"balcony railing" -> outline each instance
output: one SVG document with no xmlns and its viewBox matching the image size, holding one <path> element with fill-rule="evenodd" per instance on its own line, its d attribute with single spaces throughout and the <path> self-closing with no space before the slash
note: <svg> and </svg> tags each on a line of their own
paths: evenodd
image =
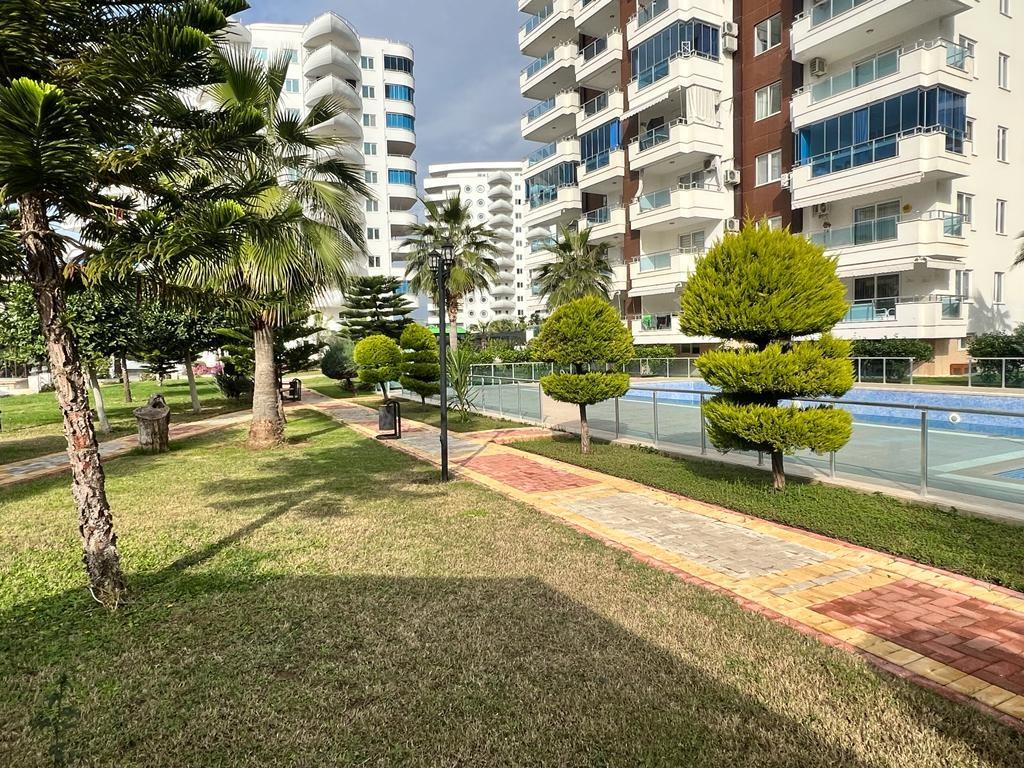
<svg viewBox="0 0 1024 768">
<path fill-rule="evenodd" d="M 672 61 L 682 58 L 698 57 L 717 62 L 717 57 L 692 48 L 691 43 L 683 42 L 683 49 L 661 62 L 641 71 L 633 77 L 633 82 L 637 82 L 637 89 L 642 90 L 670 75 L 670 66 Z"/>
<path fill-rule="evenodd" d="M 588 61 L 599 55 L 608 49 L 608 38 L 600 38 L 595 40 L 582 49 L 580 53 L 584 61 Z"/>
<path fill-rule="evenodd" d="M 583 106 L 583 112 L 586 117 L 592 116 L 608 108 L 609 104 L 609 96 L 608 92 L 604 92 L 586 102 Z"/>
<path fill-rule="evenodd" d="M 850 226 L 825 230 L 808 234 L 808 238 L 814 243 L 830 249 L 861 246 L 898 239 L 898 228 L 901 223 L 928 220 L 943 220 L 943 235 L 950 237 L 962 237 L 966 217 L 962 214 L 946 211 L 933 211 L 913 219 L 906 219 L 899 215 L 857 222 Z"/>
<path fill-rule="evenodd" d="M 545 55 L 536 59 L 528 64 L 522 71 L 528 79 L 532 77 L 541 71 L 553 62 L 555 57 L 555 51 L 553 48 Z"/>
<path fill-rule="evenodd" d="M 611 153 L 620 149 L 619 147 L 614 149 L 605 150 L 582 160 L 586 172 L 591 173 L 607 166 L 611 164 Z"/>
<path fill-rule="evenodd" d="M 692 120 L 688 118 L 678 118 L 670 123 L 656 127 L 642 133 L 633 141 L 638 144 L 638 152 L 644 152 L 670 140 L 672 128 L 679 125 L 699 124 L 710 125 L 714 127 L 718 127 L 719 123 L 710 123 L 698 120 Z"/>
<path fill-rule="evenodd" d="M 892 134 L 869 141 L 800 160 L 795 165 L 800 166 L 811 165 L 811 178 L 818 177 L 892 158 L 898 157 L 900 140 L 913 135 L 939 133 L 946 133 L 946 150 L 958 154 L 963 154 L 964 132 L 949 129 L 944 126 L 937 125 L 924 128 L 917 128 L 899 133 Z"/>
<path fill-rule="evenodd" d="M 894 297 L 855 301 L 850 306 L 848 313 L 840 322 L 847 323 L 880 322 L 889 322 L 897 320 L 897 305 L 941 304 L 941 319 L 946 320 L 963 320 L 963 310 L 967 297 L 951 295 L 933 294 L 928 296 Z"/>
<path fill-rule="evenodd" d="M 556 201 L 558 200 L 558 194 L 561 189 L 574 189 L 578 188 L 576 184 L 571 183 L 554 186 L 540 188 L 530 194 L 529 204 L 531 209 L 535 209 Z"/>
<path fill-rule="evenodd" d="M 526 160 L 527 166 L 533 166 L 556 154 L 557 152 L 557 141 L 543 146 L 527 156 Z"/>
<path fill-rule="evenodd" d="M 588 224 L 592 226 L 609 223 L 611 218 L 611 209 L 607 206 L 605 206 L 600 208 L 585 212 L 584 216 Z"/>
<path fill-rule="evenodd" d="M 539 103 L 525 113 L 528 123 L 536 120 L 548 112 L 554 109 L 556 105 L 556 97 L 552 97 Z"/>
<path fill-rule="evenodd" d="M 662 253 L 641 255 L 639 262 L 639 272 L 642 273 L 667 269 L 671 268 L 672 264 L 673 251 L 660 252 Z"/>
<path fill-rule="evenodd" d="M 813 5 L 810 14 L 812 27 L 819 25 L 862 5 L 873 0 L 823 0 L 825 1 Z"/>
<path fill-rule="evenodd" d="M 674 187 L 659 190 L 641 195 L 636 198 L 640 213 L 644 213 L 671 205 L 673 192 L 680 190 L 706 189 L 712 191 L 718 191 L 719 187 L 714 180 L 706 180 L 702 182 L 692 182 L 678 185 Z"/>
<path fill-rule="evenodd" d="M 647 6 L 639 9 L 636 15 L 637 21 L 637 27 L 641 28 L 668 10 L 669 5 L 668 0 L 655 0 Z"/>
<path fill-rule="evenodd" d="M 550 3 L 540 11 L 529 18 L 521 27 L 522 32 L 527 35 L 543 23 L 546 19 L 552 15 L 553 11 L 553 3 Z"/>
</svg>

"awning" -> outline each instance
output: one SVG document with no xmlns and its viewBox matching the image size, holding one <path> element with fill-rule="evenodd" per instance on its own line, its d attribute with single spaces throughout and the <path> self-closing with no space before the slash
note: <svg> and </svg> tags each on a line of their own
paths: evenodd
<svg viewBox="0 0 1024 768">
<path fill-rule="evenodd" d="M 881 260 L 860 264 L 844 265 L 841 257 L 837 273 L 840 278 L 848 278 L 863 277 L 881 274 L 911 271 L 919 265 L 923 268 L 951 270 L 962 266 L 963 260 L 951 258 L 906 256 L 901 258 Z"/>
<path fill-rule="evenodd" d="M 637 106 L 633 107 L 622 116 L 621 120 L 625 120 L 640 113 L 645 110 L 659 105 L 678 97 L 678 93 L 684 89 L 680 88 L 676 88 L 661 96 L 641 103 Z"/>
<path fill-rule="evenodd" d="M 679 283 L 670 288 L 666 288 L 665 284 L 652 286 L 638 287 L 631 288 L 628 293 L 629 297 L 637 297 L 661 295 L 673 295 L 679 292 L 682 283 Z"/>
</svg>

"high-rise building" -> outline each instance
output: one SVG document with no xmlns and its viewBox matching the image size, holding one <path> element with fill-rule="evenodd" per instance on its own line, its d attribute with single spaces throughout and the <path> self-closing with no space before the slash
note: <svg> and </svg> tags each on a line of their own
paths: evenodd
<svg viewBox="0 0 1024 768">
<path fill-rule="evenodd" d="M 595 237 L 611 241 L 616 260 L 616 303 L 639 343 L 668 342 L 687 352 L 713 340 L 685 338 L 677 329 L 678 298 L 698 253 L 747 214 L 804 233 L 836 255 L 851 307 L 836 333 L 855 339 L 910 338 L 929 341 L 937 360 L 921 372 L 947 373 L 964 363 L 969 335 L 1010 328 L 1024 320 L 1024 270 L 1011 271 L 1024 188 L 1015 177 L 1024 161 L 1024 115 L 1015 105 L 1013 90 L 1024 78 L 1015 42 L 1024 28 L 1011 0 L 646 0 L 519 0 L 528 18 L 519 33 L 520 50 L 531 60 L 520 76 L 521 94 L 538 102 L 522 118 L 523 136 L 544 144 L 526 160 L 527 233 L 532 243 L 551 236 L 556 225 L 590 226 Z"/>
<path fill-rule="evenodd" d="M 316 129 L 349 142 L 342 155 L 362 166 L 367 182 L 374 196 L 364 201 L 367 256 L 354 265 L 354 273 L 403 277 L 405 264 L 398 247 L 418 220 L 412 209 L 418 201 L 416 160 L 414 52 L 410 44 L 377 38 L 362 37 L 349 22 L 334 13 L 323 14 L 306 25 L 259 23 L 233 29 L 233 44 L 247 46 L 253 56 L 266 60 L 285 55 L 291 62 L 282 95 L 282 107 L 303 114 L 326 95 L 341 100 L 347 112 Z M 336 320 L 343 300 L 339 293 L 326 298 L 321 308 L 328 322 Z"/>
<path fill-rule="evenodd" d="M 524 214 L 527 209 L 524 199 L 523 164 L 518 162 L 461 163 L 430 165 L 424 183 L 425 196 L 428 201 L 441 201 L 458 195 L 463 203 L 469 205 L 474 224 L 483 224 L 495 234 L 494 241 L 498 251 L 495 257 L 498 269 L 498 279 L 486 290 L 475 292 L 464 299 L 460 307 L 458 325 L 468 328 L 478 323 L 502 319 L 527 319 L 526 307 L 531 288 L 525 265 L 529 252 L 526 240 Z M 428 324 L 437 324 L 439 320 L 436 304 L 431 300 L 428 305 Z"/>
</svg>

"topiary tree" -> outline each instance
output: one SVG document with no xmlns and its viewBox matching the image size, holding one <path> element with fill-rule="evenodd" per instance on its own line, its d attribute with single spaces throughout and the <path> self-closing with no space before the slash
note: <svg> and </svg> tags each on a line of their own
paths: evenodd
<svg viewBox="0 0 1024 768">
<path fill-rule="evenodd" d="M 705 404 L 709 438 L 719 450 L 754 450 L 771 453 L 774 488 L 785 488 L 784 455 L 806 447 L 820 454 L 840 449 L 850 438 L 853 420 L 848 412 L 827 406 L 803 409 L 794 404 L 782 407 L 779 402 L 795 397 L 841 396 L 853 386 L 849 343 L 827 335 L 848 310 L 844 287 L 836 276 L 836 260 L 826 257 L 822 248 L 799 235 L 748 220 L 739 233 L 725 235 L 698 263 L 681 299 L 681 326 L 684 333 L 732 340 L 736 346 L 703 354 L 696 363 L 706 382 L 722 390 Z M 820 339 L 795 342 L 795 338 L 823 334 Z"/>
<path fill-rule="evenodd" d="M 613 307 L 605 300 L 595 296 L 587 296 L 560 306 L 543 324 L 537 345 L 539 355 L 544 359 L 570 368 L 569 372 L 551 374 L 540 379 L 544 393 L 558 401 L 577 404 L 580 412 L 581 454 L 590 453 L 590 435 L 586 407 L 625 394 L 629 387 L 629 374 L 607 370 L 624 364 L 634 357 L 633 338 Z"/>
<path fill-rule="evenodd" d="M 406 327 L 401 334 L 400 346 L 404 351 L 404 371 L 400 379 L 403 388 L 410 390 L 420 395 L 421 402 L 425 404 L 425 398 L 440 393 L 440 371 L 438 343 L 433 333 L 421 325 L 413 324 Z"/>
<path fill-rule="evenodd" d="M 397 380 L 401 374 L 403 359 L 402 350 L 394 340 L 382 335 L 376 335 L 365 338 L 355 345 L 354 358 L 357 368 L 359 380 L 367 384 L 380 386 L 385 402 L 389 402 L 388 383 Z"/>
<path fill-rule="evenodd" d="M 341 336 L 336 336 L 329 344 L 328 349 L 321 362 L 321 372 L 329 378 L 345 382 L 345 387 L 350 391 L 354 389 L 352 381 L 357 375 L 357 369 L 354 359 L 354 344 L 351 339 Z"/>
</svg>

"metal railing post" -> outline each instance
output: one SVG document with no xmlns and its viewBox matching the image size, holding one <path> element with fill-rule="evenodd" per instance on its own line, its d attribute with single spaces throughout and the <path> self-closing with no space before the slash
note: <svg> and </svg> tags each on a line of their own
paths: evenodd
<svg viewBox="0 0 1024 768">
<path fill-rule="evenodd" d="M 969 358 L 968 369 L 968 384 L 969 388 L 973 387 L 973 359 Z"/>
<path fill-rule="evenodd" d="M 1007 380 L 1006 375 L 1006 358 L 1002 358 L 1001 363 L 1002 363 L 1001 368 L 1002 369 L 1001 378 L 1002 381 L 1001 388 L 1005 389 Z"/>
<path fill-rule="evenodd" d="M 836 451 L 830 452 L 829 469 L 830 478 L 835 479 L 836 477 Z"/>
<path fill-rule="evenodd" d="M 705 393 L 700 393 L 700 411 L 701 433 L 701 455 L 707 455 L 707 435 L 705 415 Z"/>
<path fill-rule="evenodd" d="M 537 385 L 538 393 L 538 420 L 540 423 L 544 423 L 543 408 L 543 399 L 544 393 L 541 385 L 538 381 Z"/>
<path fill-rule="evenodd" d="M 882 359 L 883 365 L 883 384 L 888 384 L 887 377 L 887 358 L 883 357 Z"/>
<path fill-rule="evenodd" d="M 909 384 L 913 386 L 914 372 L 914 358 L 908 358 L 909 368 Z"/>
<path fill-rule="evenodd" d="M 764 452 L 760 450 L 758 452 L 758 466 L 764 466 Z"/>
<path fill-rule="evenodd" d="M 665 361 L 665 378 L 669 378 L 671 374 L 670 367 L 670 359 L 666 357 Z"/>
<path fill-rule="evenodd" d="M 927 497 L 929 489 L 928 466 L 928 410 L 923 410 L 921 414 L 921 432 L 920 439 L 921 467 L 920 471 L 921 477 L 921 481 L 920 494 Z"/>
<path fill-rule="evenodd" d="M 521 386 L 517 381 L 513 384 L 516 386 L 517 394 L 517 415 L 521 418 L 523 417 L 522 404 L 522 393 Z"/>
<path fill-rule="evenodd" d="M 654 446 L 658 449 L 659 443 L 659 430 L 658 417 L 657 396 L 657 392 L 652 392 L 653 427 Z"/>
<path fill-rule="evenodd" d="M 618 439 L 620 435 L 620 398 L 615 398 L 614 404 L 615 424 L 615 439 Z"/>
</svg>

